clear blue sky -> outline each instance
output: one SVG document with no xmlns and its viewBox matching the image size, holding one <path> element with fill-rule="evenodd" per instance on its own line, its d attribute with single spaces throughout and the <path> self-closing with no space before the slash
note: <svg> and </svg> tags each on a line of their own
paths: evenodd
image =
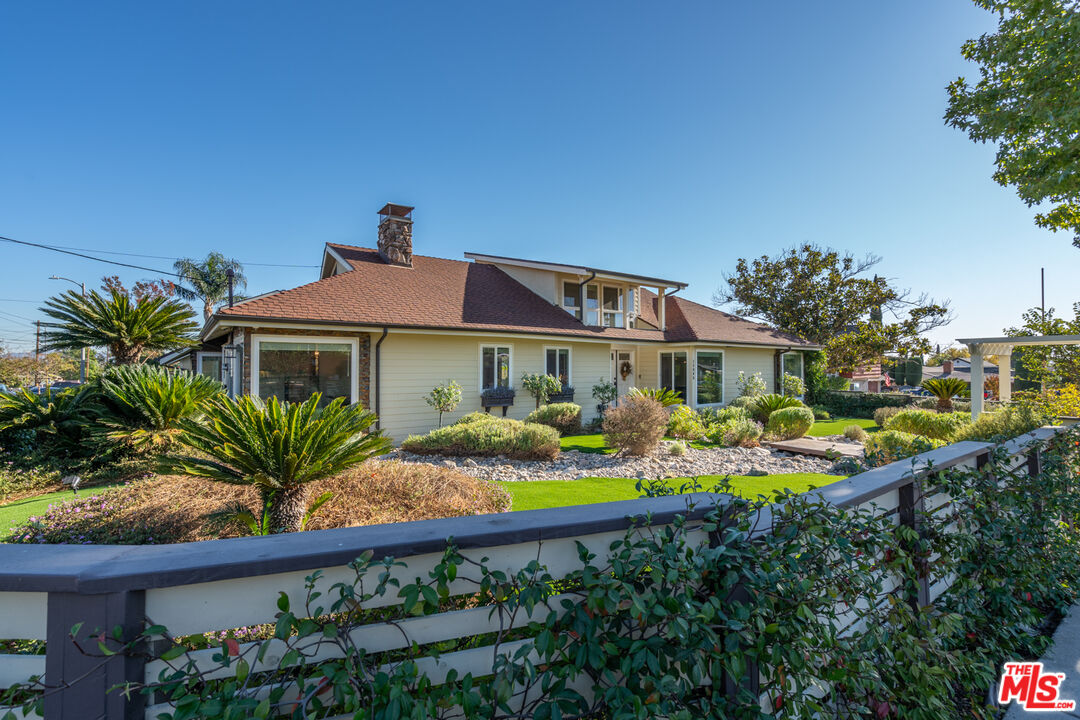
<svg viewBox="0 0 1080 720">
<path fill-rule="evenodd" d="M 885 257 L 879 270 L 901 284 L 952 300 L 958 320 L 932 339 L 997 334 L 1039 300 L 1039 267 L 1047 267 L 1047 303 L 1068 311 L 1079 253 L 1066 236 L 1035 229 L 1030 208 L 991 181 L 993 150 L 942 124 L 947 85 L 957 74 L 976 74 L 958 56 L 961 42 L 993 27 L 993 18 L 966 0 L 918 0 L 906 3 L 502 2 L 289 3 L 260 2 L 3 3 L 0 8 L 0 235 L 41 243 L 173 257 L 200 257 L 215 249 L 247 262 L 317 264 L 325 241 L 373 245 L 377 210 L 387 200 L 416 206 L 415 252 L 453 258 L 475 251 L 610 267 L 688 281 L 687 297 L 706 303 L 738 257 L 773 253 L 795 243 L 812 242 Z M 0 340 L 28 348 L 38 301 L 63 287 L 46 279 L 53 272 L 93 284 L 115 271 L 128 283 L 149 275 L 0 242 Z M 248 267 L 252 293 L 290 287 L 314 279 L 315 268 Z M 129 258 L 133 262 L 169 270 L 172 261 Z"/>
</svg>

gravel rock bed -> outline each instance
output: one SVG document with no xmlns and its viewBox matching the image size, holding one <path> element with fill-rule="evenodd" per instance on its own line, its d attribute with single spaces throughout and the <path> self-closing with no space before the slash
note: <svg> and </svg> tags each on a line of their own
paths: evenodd
<svg viewBox="0 0 1080 720">
<path fill-rule="evenodd" d="M 829 473 L 833 463 L 826 459 L 792 454 L 761 448 L 722 448 L 688 449 L 683 456 L 670 455 L 665 442 L 657 453 L 644 457 L 611 455 L 573 451 L 562 452 L 555 461 L 521 461 L 498 457 L 491 458 L 449 457 L 410 454 L 399 450 L 383 457 L 409 463 L 425 463 L 455 468 L 470 476 L 501 481 L 570 480 L 588 477 L 600 477 L 645 479 L 707 475 L 763 475 L 797 473 Z"/>
</svg>

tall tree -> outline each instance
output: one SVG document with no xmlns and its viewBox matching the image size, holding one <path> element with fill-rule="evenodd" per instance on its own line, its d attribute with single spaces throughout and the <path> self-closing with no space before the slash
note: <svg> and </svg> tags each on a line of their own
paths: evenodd
<svg viewBox="0 0 1080 720">
<path fill-rule="evenodd" d="M 894 287 L 884 277 L 867 275 L 882 259 L 871 255 L 860 258 L 828 248 L 804 245 L 783 252 L 773 257 L 764 256 L 750 261 L 739 259 L 735 273 L 725 276 L 727 286 L 715 292 L 714 303 L 719 306 L 734 306 L 735 313 L 772 325 L 778 329 L 823 346 L 826 350 L 830 371 L 852 370 L 862 365 L 879 362 L 887 352 L 897 352 L 905 356 L 929 353 L 930 345 L 921 335 L 931 329 L 947 324 L 951 319 L 947 304 Z"/>
<path fill-rule="evenodd" d="M 995 180 L 1003 186 L 1014 185 L 1019 196 L 1028 206 L 1041 205 L 1035 224 L 1054 231 L 1065 230 L 1074 233 L 1073 244 L 1080 248 L 1080 4 L 1075 0 L 973 0 L 978 5 L 998 15 L 997 31 L 966 42 L 960 50 L 964 58 L 979 65 L 980 80 L 972 86 L 962 76 L 949 85 L 949 105 L 944 118 L 947 124 L 966 131 L 973 141 L 997 143 Z"/>
<path fill-rule="evenodd" d="M 1080 347 L 1071 345 L 1056 346 L 1026 346 L 1016 349 L 1020 365 L 1025 379 L 1052 387 L 1070 384 L 1080 384 Z M 1031 308 L 1022 315 L 1022 325 L 1004 329 L 1005 334 L 1013 337 L 1039 335 L 1080 335 L 1080 303 L 1074 303 L 1073 308 L 1073 319 L 1055 317 L 1055 309 L 1051 307 L 1044 313 L 1040 307 Z"/>
<path fill-rule="evenodd" d="M 91 289 L 84 298 L 78 291 L 69 291 L 47 300 L 41 311 L 57 322 L 50 324 L 44 345 L 46 349 L 66 350 L 87 347 L 106 347 L 114 363 L 125 364 L 141 362 L 147 353 L 190 345 L 193 341 L 192 333 L 197 329 L 193 311 L 184 303 L 161 296 L 134 300 L 128 295 L 114 289 L 105 295 Z"/>
<path fill-rule="evenodd" d="M 246 280 L 241 262 L 226 258 L 220 253 L 211 251 L 201 263 L 189 258 L 181 258 L 174 263 L 174 268 L 181 279 L 191 285 L 191 289 L 177 286 L 177 293 L 186 300 L 200 299 L 203 303 L 204 320 L 209 320 L 217 306 L 228 298 L 228 272 L 232 271 L 234 289 L 246 288 Z"/>
</svg>

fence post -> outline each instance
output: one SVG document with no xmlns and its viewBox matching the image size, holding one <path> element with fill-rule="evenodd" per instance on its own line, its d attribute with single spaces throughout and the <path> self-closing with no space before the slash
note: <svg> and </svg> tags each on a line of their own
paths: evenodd
<svg viewBox="0 0 1080 720">
<path fill-rule="evenodd" d="M 760 695 L 760 671 L 756 662 L 751 661 L 747 663 L 746 672 L 743 677 L 735 677 L 725 671 L 722 681 L 724 694 L 730 698 L 736 697 L 741 690 L 746 690 L 756 697 Z M 723 509 L 717 522 L 717 528 L 709 534 L 709 543 L 711 548 L 715 548 L 721 545 L 723 530 L 735 523 L 735 513 L 737 506 L 730 502 Z M 741 579 L 730 593 L 729 599 L 730 603 L 749 603 L 751 599 L 749 591 Z M 752 543 L 752 539 L 746 537 L 745 541 Z"/>
<path fill-rule="evenodd" d="M 140 590 L 91 595 L 61 592 L 49 592 L 47 617 L 46 692 L 44 699 L 44 716 L 50 720 L 133 720 L 144 717 L 145 698 L 140 692 L 133 692 L 127 699 L 121 691 L 109 689 L 126 682 L 144 682 L 145 658 L 119 654 L 104 658 L 98 648 L 98 637 L 102 632 L 107 639 L 112 637 L 113 628 L 121 626 L 125 642 L 134 638 L 145 628 L 145 592 Z M 72 628 L 79 623 L 83 623 L 74 642 L 70 636 Z M 117 642 L 111 641 L 106 643 L 110 650 L 116 650 Z"/>
<path fill-rule="evenodd" d="M 920 538 L 912 549 L 919 553 L 925 552 L 925 547 L 922 541 L 922 528 L 923 520 L 922 516 L 925 511 L 925 499 L 919 480 L 914 478 L 911 482 L 899 487 L 898 519 L 900 524 L 915 530 Z M 928 563 L 919 562 L 914 563 L 918 573 L 916 580 L 916 594 L 908 599 L 914 610 L 930 604 L 930 589 Z"/>
</svg>

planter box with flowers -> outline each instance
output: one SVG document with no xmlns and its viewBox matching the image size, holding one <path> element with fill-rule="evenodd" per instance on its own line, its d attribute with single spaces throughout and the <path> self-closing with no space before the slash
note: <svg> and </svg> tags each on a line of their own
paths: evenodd
<svg viewBox="0 0 1080 720">
<path fill-rule="evenodd" d="M 570 403 L 574 402 L 574 398 L 575 392 L 573 386 L 565 385 L 557 393 L 550 395 L 547 401 L 548 404 L 561 403 Z"/>
</svg>

